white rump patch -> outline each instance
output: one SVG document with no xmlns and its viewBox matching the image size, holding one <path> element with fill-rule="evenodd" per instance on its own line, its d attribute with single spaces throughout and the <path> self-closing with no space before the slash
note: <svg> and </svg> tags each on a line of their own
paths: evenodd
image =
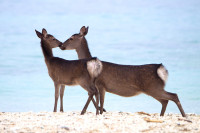
<svg viewBox="0 0 200 133">
<path fill-rule="evenodd" d="M 102 62 L 97 58 L 95 59 L 93 59 L 87 62 L 87 69 L 89 73 L 92 78 L 96 78 L 101 72 L 103 68 Z"/>
<path fill-rule="evenodd" d="M 168 72 L 166 68 L 162 65 L 157 69 L 157 73 L 160 78 L 164 81 L 165 84 L 168 78 Z"/>
</svg>

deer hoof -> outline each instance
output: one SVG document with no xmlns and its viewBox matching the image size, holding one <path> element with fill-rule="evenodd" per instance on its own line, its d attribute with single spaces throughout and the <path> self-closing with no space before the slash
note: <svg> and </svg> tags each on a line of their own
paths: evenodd
<svg viewBox="0 0 200 133">
<path fill-rule="evenodd" d="M 107 112 L 106 111 L 103 107 L 103 112 Z M 99 109 L 100 111 L 100 106 Z"/>
<path fill-rule="evenodd" d="M 81 114 L 82 115 L 84 115 L 86 111 L 82 111 Z"/>
</svg>

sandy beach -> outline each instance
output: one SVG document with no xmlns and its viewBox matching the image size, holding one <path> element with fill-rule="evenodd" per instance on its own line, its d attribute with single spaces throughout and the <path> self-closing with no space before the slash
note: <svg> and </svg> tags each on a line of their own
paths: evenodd
<svg viewBox="0 0 200 133">
<path fill-rule="evenodd" d="M 80 115 L 80 112 L 66 112 L 62 113 L 58 112 L 59 113 L 47 112 L 21 112 L 17 113 L 1 112 L 0 115 L 0 133 L 31 132 L 47 132 L 51 133 L 58 132 L 75 132 L 96 133 L 105 132 L 103 133 L 112 132 L 118 133 L 125 132 L 156 132 L 185 132 L 200 133 L 200 115 L 192 114 L 187 114 L 187 118 L 183 118 L 180 114 L 167 114 L 163 117 L 160 117 L 159 114 L 150 114 L 143 112 L 130 113 L 126 112 L 107 112 L 102 115 L 96 116 L 94 112 L 88 112 L 84 115 Z"/>
</svg>

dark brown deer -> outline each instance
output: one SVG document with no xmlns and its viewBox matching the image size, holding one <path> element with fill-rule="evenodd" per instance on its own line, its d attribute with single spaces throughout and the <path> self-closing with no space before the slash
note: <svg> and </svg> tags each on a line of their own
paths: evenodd
<svg viewBox="0 0 200 133">
<path fill-rule="evenodd" d="M 178 97 L 177 94 L 168 92 L 164 90 L 165 85 L 168 77 L 168 72 L 162 64 L 157 64 L 137 65 L 139 66 L 131 65 L 121 65 L 102 61 L 103 69 L 100 75 L 96 78 L 95 83 L 96 86 L 99 91 L 100 95 L 100 112 L 102 115 L 103 111 L 102 112 L 104 101 L 105 91 L 122 96 L 126 97 L 135 96 L 141 93 L 147 94 L 147 95 L 151 96 L 157 100 L 162 104 L 162 109 L 160 115 L 163 116 L 165 112 L 169 100 L 170 100 L 174 101 L 177 105 L 183 117 L 185 117 L 186 116 L 180 102 Z M 78 55 L 79 59 L 90 58 L 92 57 L 88 48 L 88 45 L 85 36 L 88 32 L 88 27 L 83 26 L 80 30 L 80 33 L 72 35 L 72 36 L 63 43 L 60 47 L 63 50 L 70 50 L 75 49 Z"/>
<path fill-rule="evenodd" d="M 100 61 L 96 58 L 85 59 L 79 60 L 75 60 L 71 61 L 62 59 L 57 57 L 54 57 L 51 49 L 57 47 L 62 43 L 56 39 L 51 35 L 46 33 L 48 32 L 44 28 L 41 33 L 36 30 L 37 37 L 38 36 L 41 40 L 41 46 L 45 60 L 45 62 L 47 66 L 49 75 L 53 81 L 55 86 L 55 97 L 54 112 L 58 111 L 57 110 L 57 103 L 60 92 L 60 104 L 61 102 L 60 110 L 62 113 L 63 109 L 63 98 L 65 85 L 79 85 L 85 89 L 88 93 L 89 97 L 88 100 L 85 105 L 84 109 L 85 111 L 87 107 L 95 94 L 96 100 L 96 102 L 94 102 L 96 109 L 96 114 L 98 114 L 99 110 L 97 104 L 98 106 L 99 100 L 98 91 L 95 86 L 94 83 L 94 79 L 100 74 L 102 70 L 102 66 L 101 61 Z"/>
</svg>

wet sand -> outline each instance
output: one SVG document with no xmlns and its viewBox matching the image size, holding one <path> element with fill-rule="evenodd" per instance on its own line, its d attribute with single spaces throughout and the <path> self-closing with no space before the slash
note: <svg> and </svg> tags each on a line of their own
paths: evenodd
<svg viewBox="0 0 200 133">
<path fill-rule="evenodd" d="M 96 116 L 94 112 L 88 112 L 84 115 L 80 115 L 80 112 L 66 112 L 62 113 L 58 112 L 59 113 L 47 112 L 24 112 L 14 113 L 4 112 L 0 112 L 0 133 L 31 132 L 47 132 L 51 133 L 58 132 L 79 132 L 84 133 L 82 132 L 89 133 L 99 133 L 103 132 L 106 133 L 113 132 L 117 133 L 126 132 L 146 132 L 150 133 L 159 132 L 185 132 L 200 133 L 200 115 L 192 114 L 187 114 L 187 118 L 183 118 L 180 114 L 167 114 L 166 113 L 164 117 L 160 117 L 159 114 L 150 114 L 142 112 L 131 113 L 125 112 L 107 112 L 102 115 Z"/>
</svg>

